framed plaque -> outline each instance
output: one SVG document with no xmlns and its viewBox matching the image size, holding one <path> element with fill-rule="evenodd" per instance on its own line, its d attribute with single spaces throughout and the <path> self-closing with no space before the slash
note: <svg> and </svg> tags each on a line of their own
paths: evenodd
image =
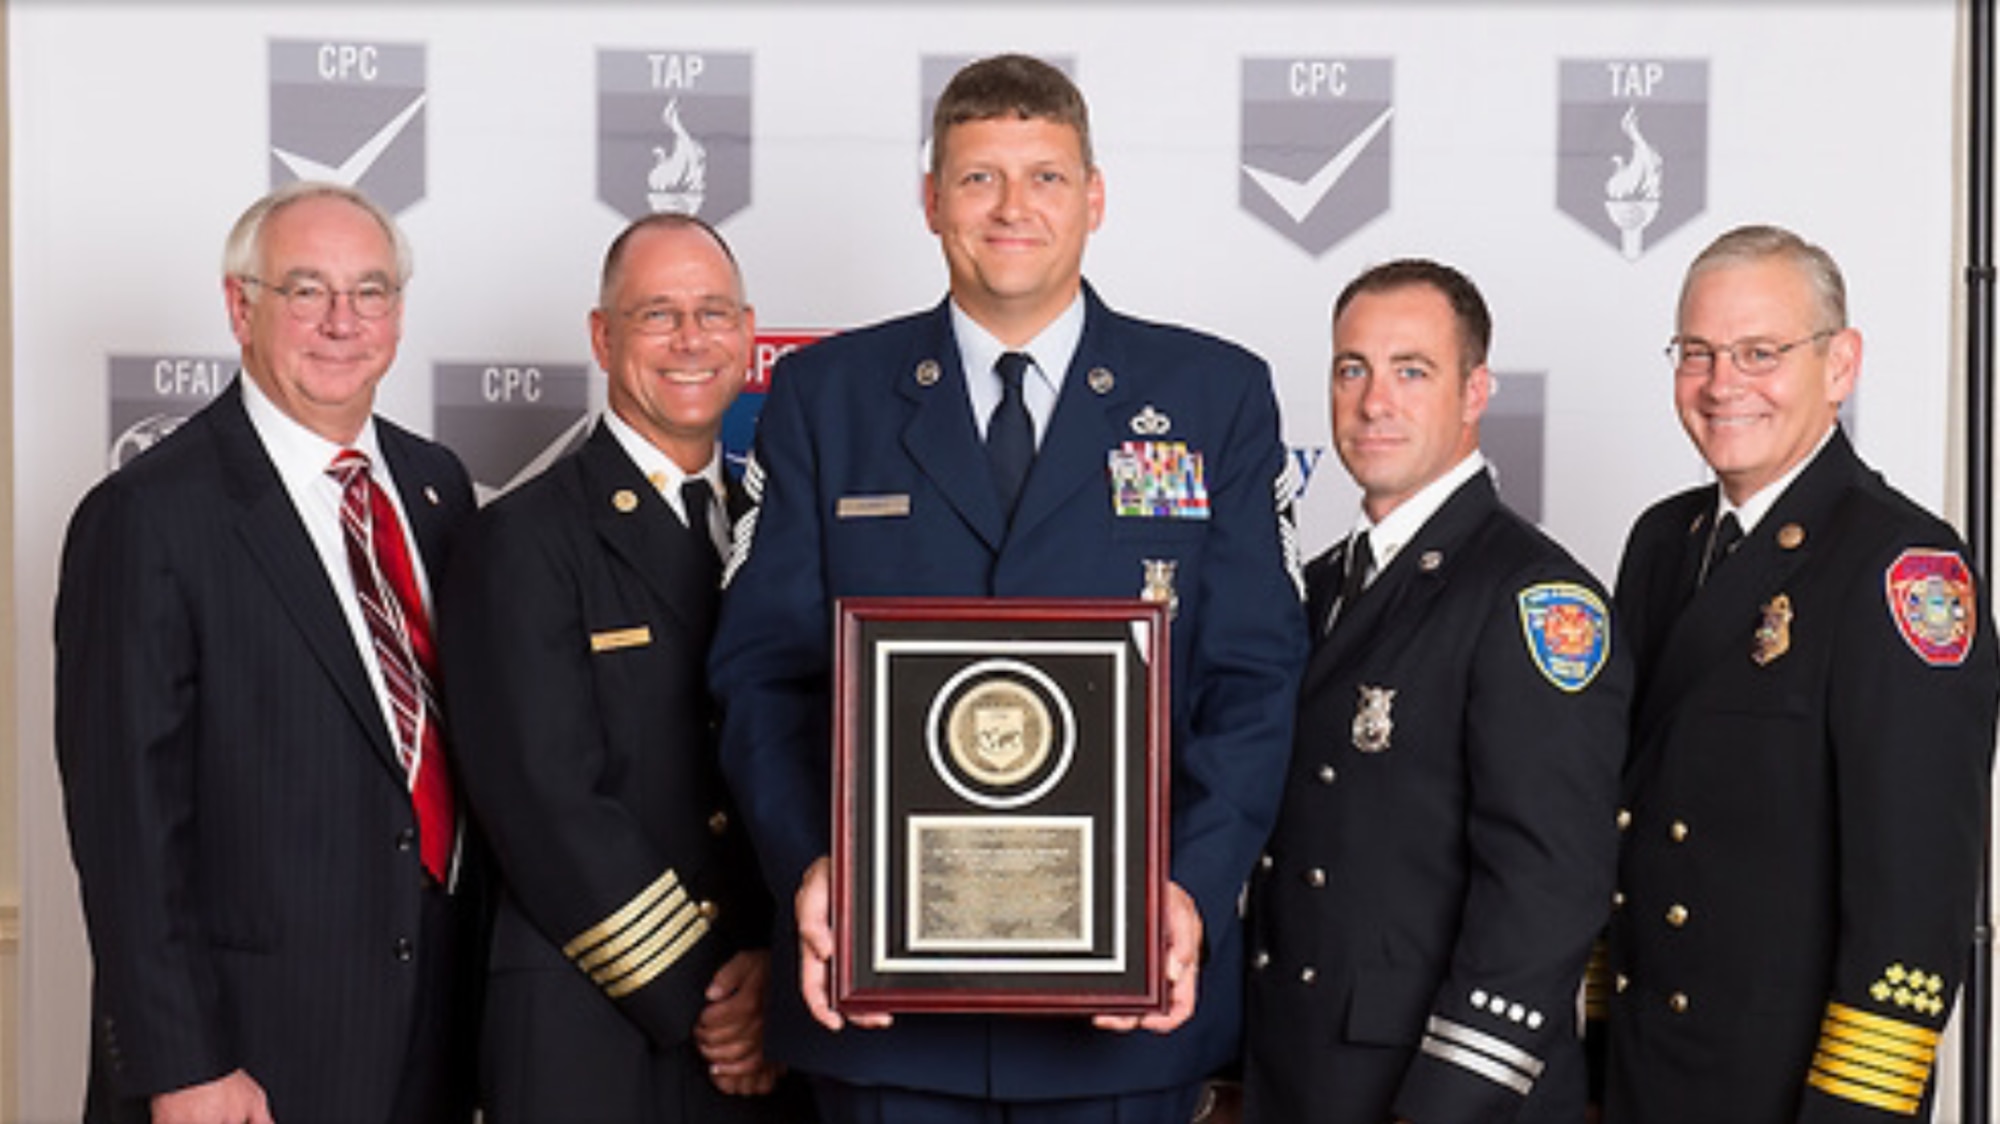
<svg viewBox="0 0 2000 1124">
<path fill-rule="evenodd" d="M 1144 600 L 844 599 L 837 606 L 832 894 L 834 1006 L 845 1013 L 922 1011 L 1135 1014 L 1163 1009 L 1167 807 L 1168 621 L 1166 606 Z"/>
</svg>

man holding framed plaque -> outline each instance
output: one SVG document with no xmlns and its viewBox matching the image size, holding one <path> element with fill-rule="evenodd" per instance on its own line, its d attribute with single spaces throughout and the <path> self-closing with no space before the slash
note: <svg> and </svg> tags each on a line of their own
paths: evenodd
<svg viewBox="0 0 2000 1124">
<path fill-rule="evenodd" d="M 1610 909 L 1617 843 L 1615 812 L 1632 674 L 1630 659 L 1614 645 L 1603 587 L 1560 546 L 1500 504 L 1479 448 L 1479 421 L 1494 387 L 1486 362 L 1491 319 L 1475 286 L 1457 270 L 1427 260 L 1377 265 L 1347 285 L 1335 304 L 1330 397 L 1337 453 L 1364 494 L 1357 530 L 1306 569 L 1317 642 L 1302 683 L 1295 745 L 1279 822 L 1252 885 L 1244 1111 L 1251 1124 L 1367 1124 L 1485 1120 L 1575 1122 L 1584 1118 L 1586 1077 L 1575 1001 L 1589 950 Z"/>
<path fill-rule="evenodd" d="M 1238 896 L 1276 809 L 1305 639 L 1275 398 L 1266 364 L 1237 347 L 1193 332 L 1114 314 L 1081 279 L 1083 246 L 1103 215 L 1103 181 L 1091 157 L 1084 100 L 1058 69 L 1012 54 L 962 69 L 938 100 L 924 204 L 950 270 L 950 297 L 929 311 L 833 337 L 789 355 L 776 369 L 745 483 L 760 505 L 736 543 L 712 665 L 712 686 L 724 707 L 722 763 L 783 909 L 773 960 L 795 954 L 799 993 L 774 986 L 769 1051 L 812 1077 L 829 1121 L 951 1121 L 1002 1119 L 1186 1122 L 1208 1073 L 1234 1055 L 1240 1019 Z M 886 597 L 980 599 L 1142 599 L 1167 606 L 1171 817 L 1165 936 L 1166 1007 L 1145 1016 L 844 1015 L 831 1004 L 830 839 L 834 619 L 841 602 Z M 1017 764 L 1014 738 L 1035 749 L 1038 709 L 1056 698 L 1029 675 L 994 665 L 992 694 L 967 703 L 958 768 L 1031 790 L 1038 770 Z"/>
</svg>

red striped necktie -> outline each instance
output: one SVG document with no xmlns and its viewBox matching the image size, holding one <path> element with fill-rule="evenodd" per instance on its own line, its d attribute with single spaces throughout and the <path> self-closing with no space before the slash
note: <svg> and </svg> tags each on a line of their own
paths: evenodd
<svg viewBox="0 0 2000 1124">
<path fill-rule="evenodd" d="M 401 525 L 388 496 L 373 480 L 365 453 L 345 448 L 326 471 L 342 485 L 341 522 L 352 576 L 395 719 L 394 737 L 397 756 L 404 769 L 417 819 L 423 865 L 433 878 L 446 886 L 455 842 L 455 808 L 445 763 L 436 691 L 437 663 L 432 635 Z"/>
</svg>

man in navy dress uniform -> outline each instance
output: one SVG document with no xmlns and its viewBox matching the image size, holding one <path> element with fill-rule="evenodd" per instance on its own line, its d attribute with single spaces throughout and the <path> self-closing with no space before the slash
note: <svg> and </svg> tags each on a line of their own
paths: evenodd
<svg viewBox="0 0 2000 1124">
<path fill-rule="evenodd" d="M 1624 795 L 1620 898 L 1611 929 L 1612 992 L 1605 1118 L 1611 1124 L 1705 1120 L 1863 1121 L 1929 1115 L 1933 1058 L 1966 968 L 1987 815 L 1988 779 L 1999 693 L 1992 626 L 1962 544 L 1951 528 L 1890 487 L 1858 458 L 1836 420 L 1860 373 L 1862 336 L 1847 323 L 1844 281 L 1831 256 L 1788 231 L 1759 225 L 1726 232 L 1697 257 L 1684 280 L 1670 356 L 1680 420 L 1717 480 L 1658 503 L 1632 529 L 1617 584 L 1616 605 L 1640 669 Z"/>
<path fill-rule="evenodd" d="M 1335 303 L 1331 399 L 1336 450 L 1363 493 L 1357 529 L 1307 568 L 1309 605 L 1320 634 L 1302 684 L 1294 748 L 1279 822 L 1253 884 L 1245 1090 L 1247 1119 L 1264 1124 L 1582 1120 L 1586 1071 L 1575 1003 L 1589 948 L 1608 914 L 1617 843 L 1613 818 L 1631 682 L 1631 662 L 1613 642 L 1602 586 L 1561 547 L 1500 503 L 1479 445 L 1479 421 L 1494 387 L 1486 364 L 1491 318 L 1475 286 L 1457 270 L 1425 260 L 1381 264 L 1352 281 Z"/>
<path fill-rule="evenodd" d="M 723 765 L 785 916 L 775 944 L 800 986 L 775 988 L 771 1052 L 813 1076 L 822 1111 L 834 1121 L 1067 1120 L 1187 1121 L 1206 1075 L 1235 1054 L 1240 1016 L 1238 897 L 1277 807 L 1305 633 L 1289 534 L 1289 486 L 1269 370 L 1258 358 L 1218 339 L 1113 313 L 1081 279 L 1081 256 L 1105 202 L 1081 95 L 1059 70 L 1020 55 L 974 62 L 954 77 L 938 102 L 925 210 L 949 266 L 950 297 L 929 311 L 842 334 L 790 355 L 777 367 L 745 482 L 761 503 L 738 542 L 712 663 L 712 685 L 724 706 Z M 931 1015 L 844 1021 L 828 1004 L 828 895 L 831 629 L 836 598 L 869 595 L 1129 598 L 1145 594 L 1171 603 L 1171 869 L 1166 950 L 1171 1007 L 1144 1019 Z"/>
</svg>

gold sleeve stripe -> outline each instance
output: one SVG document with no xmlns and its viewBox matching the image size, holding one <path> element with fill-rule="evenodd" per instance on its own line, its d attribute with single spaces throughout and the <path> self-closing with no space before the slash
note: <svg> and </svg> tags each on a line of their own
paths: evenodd
<svg viewBox="0 0 2000 1124">
<path fill-rule="evenodd" d="M 1927 1061 L 1916 1061 L 1849 1043 L 1835 1037 L 1829 1036 L 1821 1039 L 1818 1048 L 1818 1057 L 1836 1059 L 1867 1066 L 1886 1074 L 1903 1076 L 1914 1080 L 1920 1087 L 1928 1079 L 1930 1068 Z"/>
<path fill-rule="evenodd" d="M 643 889 L 628 902 L 602 921 L 586 930 L 568 942 L 562 949 L 564 957 L 574 960 L 586 950 L 600 943 L 627 924 L 678 884 L 677 874 L 669 868 L 654 882 Z"/>
<path fill-rule="evenodd" d="M 1935 1056 L 1935 1051 L 1930 1048 L 1828 1023 L 1822 1025 L 1821 1049 L 1834 1042 L 1848 1043 L 1851 1048 L 1867 1052 L 1883 1058 L 1900 1058 L 1916 1064 L 1927 1071 Z"/>
<path fill-rule="evenodd" d="M 1939 1037 L 1938 1031 L 1921 1026 L 1864 1012 L 1837 1002 L 1828 1002 L 1826 1022 L 1849 1026 L 1930 1048 L 1935 1047 Z"/>
<path fill-rule="evenodd" d="M 696 922 L 654 959 L 629 975 L 603 987 L 610 998 L 619 998 L 644 986 L 679 959 L 694 943 L 709 931 L 709 922 L 704 918 L 697 918 Z"/>
<path fill-rule="evenodd" d="M 692 908 L 683 888 L 677 886 L 661 901 L 657 902 L 640 917 L 611 940 L 605 942 L 575 961 L 578 967 L 587 971 L 599 972 L 602 965 L 630 957 L 643 943 L 654 939 L 663 927 L 679 928 L 686 921 L 677 919 Z"/>
<path fill-rule="evenodd" d="M 1876 1087 L 1883 1091 L 1921 1098 L 1926 1082 L 1921 1078 L 1914 1080 L 1880 1071 L 1866 1064 L 1857 1064 L 1832 1057 L 1823 1051 L 1816 1055 L 1813 1064 L 1815 1071 Z"/>
<path fill-rule="evenodd" d="M 1605 941 L 1601 938 L 1593 942 L 1583 978 L 1583 998 L 1586 1020 L 1602 1021 L 1608 1018 L 1609 1002 L 1613 986 L 1608 957 L 1608 949 Z"/>
<path fill-rule="evenodd" d="M 632 946 L 618 957 L 593 969 L 591 973 L 594 980 L 601 985 L 607 985 L 635 970 L 693 923 L 702 920 L 699 911 L 690 904 L 684 904 L 658 924 L 650 928 L 644 940 Z"/>
<path fill-rule="evenodd" d="M 1808 1084 L 1832 1096 L 1906 1116 L 1913 1116 L 1921 1105 L 1920 1099 L 1900 1096 L 1853 1084 L 1814 1070 L 1808 1074 Z"/>
</svg>

